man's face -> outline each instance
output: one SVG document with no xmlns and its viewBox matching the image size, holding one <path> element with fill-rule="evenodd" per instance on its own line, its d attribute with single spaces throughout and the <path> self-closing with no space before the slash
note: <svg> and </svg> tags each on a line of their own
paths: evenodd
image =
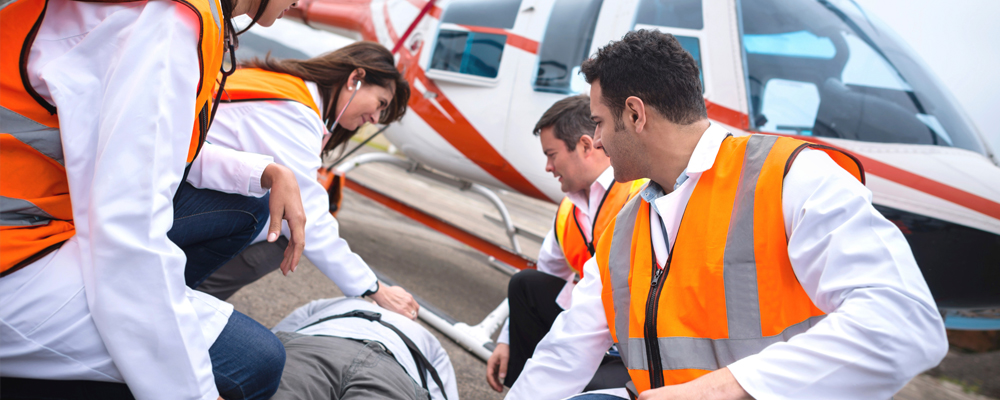
<svg viewBox="0 0 1000 400">
<path fill-rule="evenodd" d="M 597 125 L 594 137 L 596 148 L 603 148 L 604 152 L 610 157 L 610 162 L 614 170 L 615 180 L 619 182 L 628 182 L 642 177 L 641 169 L 638 164 L 641 146 L 636 137 L 635 132 L 630 132 L 625 125 L 621 130 L 617 129 L 610 109 L 603 103 L 600 82 L 595 80 L 591 85 L 590 99 L 591 117 Z"/>
<path fill-rule="evenodd" d="M 554 127 L 550 126 L 541 130 L 539 135 L 543 151 L 547 158 L 546 171 L 551 173 L 561 182 L 561 190 L 567 193 L 586 189 L 592 184 L 585 176 L 585 161 L 583 155 L 583 149 L 579 142 L 574 150 L 569 150 L 565 142 L 555 136 Z"/>
</svg>

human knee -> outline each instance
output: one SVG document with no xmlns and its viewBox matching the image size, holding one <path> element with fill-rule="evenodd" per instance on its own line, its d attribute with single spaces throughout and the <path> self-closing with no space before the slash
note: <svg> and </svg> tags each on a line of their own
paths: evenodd
<svg viewBox="0 0 1000 400">
<path fill-rule="evenodd" d="M 512 276 L 508 284 L 508 297 L 515 297 L 519 294 L 529 291 L 533 284 L 538 279 L 539 275 L 543 273 L 533 269 L 526 269 L 518 272 Z"/>
</svg>

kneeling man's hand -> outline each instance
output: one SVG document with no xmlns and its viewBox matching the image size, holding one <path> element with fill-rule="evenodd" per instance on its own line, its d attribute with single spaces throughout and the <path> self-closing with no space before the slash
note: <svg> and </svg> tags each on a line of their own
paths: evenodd
<svg viewBox="0 0 1000 400">
<path fill-rule="evenodd" d="M 488 361 L 487 366 L 487 379 L 488 383 L 496 392 L 503 392 L 503 382 L 506 376 L 509 357 L 509 345 L 505 343 L 497 343 L 495 348 Z"/>
</svg>

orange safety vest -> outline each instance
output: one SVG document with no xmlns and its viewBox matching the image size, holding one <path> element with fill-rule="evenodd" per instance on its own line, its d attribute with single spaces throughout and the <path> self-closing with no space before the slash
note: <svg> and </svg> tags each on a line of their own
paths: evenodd
<svg viewBox="0 0 1000 400">
<path fill-rule="evenodd" d="M 569 266 L 581 277 L 583 276 L 583 264 L 595 255 L 594 243 L 598 243 L 601 235 L 614 217 L 628 201 L 637 195 L 649 179 L 641 179 L 622 184 L 613 181 L 602 199 L 592 223 L 592 241 L 587 241 L 576 215 L 577 208 L 568 197 L 564 198 L 560 204 L 554 224 L 554 230 L 557 241 Z"/>
<path fill-rule="evenodd" d="M 610 332 L 617 345 L 636 389 L 641 391 L 690 381 L 807 330 L 825 315 L 808 297 L 795 275 L 788 257 L 781 196 L 784 177 L 797 154 L 804 148 L 815 148 L 826 152 L 842 167 L 864 183 L 864 172 L 858 160 L 841 151 L 791 138 L 768 135 L 740 136 L 723 140 L 713 167 L 701 175 L 688 202 L 666 266 L 660 270 L 653 256 L 649 217 L 650 205 L 640 197 L 629 202 L 609 225 L 607 233 L 599 243 L 596 255 L 603 286 L 602 299 Z"/>
<path fill-rule="evenodd" d="M 0 187 L 0 276 L 5 276 L 55 250 L 75 234 L 71 202 L 62 151 L 57 110 L 33 90 L 26 75 L 28 58 L 35 36 L 44 16 L 48 1 L 16 0 L 0 7 L 0 42 L 5 44 L 0 53 L 0 155 L 3 161 L 0 171 L 4 183 Z M 213 79 L 222 66 L 223 52 L 223 30 L 221 6 L 217 0 L 174 0 L 190 8 L 201 22 L 200 47 L 201 76 L 196 99 L 196 114 L 187 161 L 193 161 L 207 134 L 212 106 Z"/>
<path fill-rule="evenodd" d="M 321 114 L 303 79 L 287 74 L 255 68 L 239 68 L 228 79 L 221 98 L 221 102 L 262 101 L 295 101 L 310 107 L 318 116 Z"/>
</svg>

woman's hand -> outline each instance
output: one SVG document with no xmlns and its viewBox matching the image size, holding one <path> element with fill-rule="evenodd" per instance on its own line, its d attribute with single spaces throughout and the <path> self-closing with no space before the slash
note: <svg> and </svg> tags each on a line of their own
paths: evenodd
<svg viewBox="0 0 1000 400">
<path fill-rule="evenodd" d="M 400 314 L 414 320 L 417 318 L 417 314 L 419 310 L 419 305 L 412 296 L 404 289 L 398 286 L 391 286 L 379 281 L 380 287 L 378 291 L 370 296 L 379 306 Z"/>
<path fill-rule="evenodd" d="M 268 229 L 267 242 L 274 242 L 281 234 L 282 220 L 287 220 L 291 235 L 288 246 L 285 251 L 283 260 L 280 266 L 281 271 L 286 276 L 296 268 L 304 248 L 305 239 L 304 228 L 306 221 L 306 215 L 302 204 L 300 190 L 293 172 L 287 167 L 272 163 L 265 168 L 261 178 L 261 186 L 270 189 L 270 197 L 269 201 L 271 221 Z"/>
</svg>

